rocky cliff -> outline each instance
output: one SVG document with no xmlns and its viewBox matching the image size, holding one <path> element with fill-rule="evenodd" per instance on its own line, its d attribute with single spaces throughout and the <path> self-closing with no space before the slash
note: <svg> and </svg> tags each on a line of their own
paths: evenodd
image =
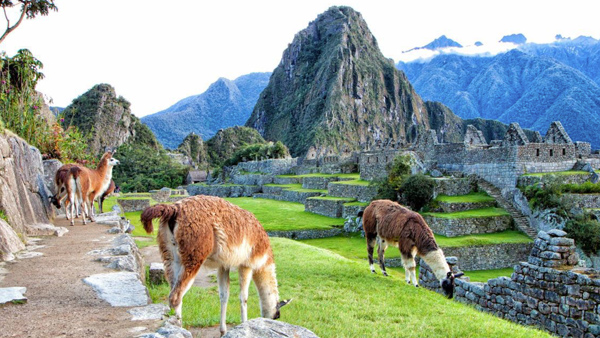
<svg viewBox="0 0 600 338">
<path fill-rule="evenodd" d="M 48 233 L 39 233 L 41 228 L 51 229 L 50 221 L 55 215 L 48 201 L 49 192 L 44 183 L 44 172 L 41 155 L 38 149 L 31 146 L 19 137 L 6 130 L 0 131 L 0 261 L 14 259 L 14 253 L 24 249 L 24 242 L 28 235 L 50 234 Z"/>
<path fill-rule="evenodd" d="M 129 102 L 121 96 L 117 97 L 115 90 L 110 84 L 98 84 L 85 93 L 74 100 L 63 112 L 64 119 L 63 126 L 67 127 L 71 125 L 77 126 L 83 134 L 92 133 L 89 144 L 90 150 L 93 154 L 100 154 L 104 152 L 106 147 L 118 147 L 127 141 L 130 137 L 135 136 L 136 128 L 136 124 L 141 124 L 138 118 L 132 115 Z"/>
<path fill-rule="evenodd" d="M 302 156 L 313 146 L 321 155 L 328 152 L 343 153 L 360 149 L 361 145 L 374 143 L 378 140 L 389 142 L 410 142 L 415 141 L 420 131 L 431 128 L 430 115 L 427 108 L 404 74 L 395 68 L 392 60 L 385 58 L 380 51 L 377 42 L 360 13 L 348 7 L 333 7 L 322 14 L 305 29 L 298 33 L 285 51 L 278 67 L 274 70 L 268 85 L 262 93 L 246 126 L 256 128 L 266 140 L 280 140 L 288 146 L 292 156 Z M 446 136 L 458 131 L 454 125 L 436 125 L 445 130 Z M 447 109 L 446 114 L 454 115 Z"/>
</svg>

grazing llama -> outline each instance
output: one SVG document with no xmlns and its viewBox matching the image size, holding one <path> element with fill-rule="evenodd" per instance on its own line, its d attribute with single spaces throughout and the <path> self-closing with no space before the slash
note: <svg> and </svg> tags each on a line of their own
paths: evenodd
<svg viewBox="0 0 600 338">
<path fill-rule="evenodd" d="M 177 316 L 181 319 L 182 303 L 183 297 L 192 284 L 201 267 L 216 268 L 221 308 L 220 329 L 222 336 L 226 331 L 226 311 L 229 294 L 229 270 L 236 267 L 239 273 L 240 289 L 241 315 L 242 322 L 247 321 L 247 303 L 250 280 L 254 280 L 259 296 L 262 317 L 276 319 L 280 317 L 280 308 L 290 301 L 280 301 L 275 271 L 275 264 L 269 239 L 265 231 L 253 214 L 217 197 L 199 195 L 186 198 L 172 205 L 160 204 L 146 208 L 141 215 L 141 220 L 145 230 L 150 234 L 153 230 L 152 219 L 161 218 L 157 237 L 162 258 L 165 265 L 165 274 L 170 285 L 169 306 L 175 310 Z"/>
<path fill-rule="evenodd" d="M 416 277 L 416 264 L 414 259 L 416 255 L 420 256 L 432 270 L 448 298 L 452 298 L 454 290 L 454 279 L 463 275 L 461 274 L 454 275 L 446 261 L 444 254 L 437 244 L 433 233 L 421 215 L 404 207 L 397 203 L 387 200 L 376 200 L 371 202 L 363 212 L 363 224 L 367 245 L 368 256 L 371 272 L 376 273 L 373 264 L 373 251 L 376 241 L 378 245 L 378 258 L 382 272 L 386 277 L 384 254 L 388 244 L 399 248 L 402 262 L 405 270 L 407 283 L 411 283 L 418 288 L 418 281 Z"/>
<path fill-rule="evenodd" d="M 50 196 L 50 202 L 59 210 L 62 206 L 62 201 L 64 200 L 66 216 L 67 220 L 71 220 L 71 225 L 74 225 L 74 218 L 79 216 L 80 212 L 80 206 L 81 196 L 77 197 L 77 190 L 75 176 L 79 170 L 75 164 L 67 164 L 60 167 L 55 174 L 54 182 L 56 193 L 52 196 Z"/>
</svg>

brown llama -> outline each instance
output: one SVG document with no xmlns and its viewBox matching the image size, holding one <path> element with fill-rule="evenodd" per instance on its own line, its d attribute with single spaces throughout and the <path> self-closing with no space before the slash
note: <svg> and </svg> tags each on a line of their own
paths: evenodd
<svg viewBox="0 0 600 338">
<path fill-rule="evenodd" d="M 113 152 L 107 151 L 102 157 L 95 170 L 82 166 L 78 166 L 79 170 L 77 181 L 77 188 L 80 192 L 82 197 L 82 207 L 84 214 L 84 225 L 85 223 L 85 214 L 94 223 L 94 208 L 93 201 L 104 193 L 108 188 L 112 179 L 112 171 L 114 166 L 119 164 L 118 160 L 112 157 Z"/>
<path fill-rule="evenodd" d="M 376 241 L 378 245 L 378 259 L 383 274 L 387 276 L 384 257 L 388 244 L 399 248 L 401 255 L 402 264 L 405 270 L 405 276 L 407 283 L 411 283 L 418 288 L 418 281 L 416 277 L 416 270 L 415 255 L 420 256 L 432 270 L 448 298 L 453 298 L 455 276 L 459 278 L 462 274 L 453 275 L 442 251 L 438 246 L 433 233 L 421 215 L 389 200 L 376 200 L 371 202 L 363 212 L 363 224 L 367 245 L 368 256 L 371 272 L 376 273 L 373 264 L 373 251 Z"/>
<path fill-rule="evenodd" d="M 279 300 L 274 258 L 267 233 L 253 214 L 217 197 L 199 195 L 186 198 L 170 205 L 160 204 L 146 208 L 141 215 L 141 221 L 147 233 L 153 232 L 152 219 L 160 218 L 160 225 L 157 238 L 162 258 L 165 265 L 165 274 L 170 286 L 169 304 L 180 320 L 182 313 L 182 301 L 185 294 L 191 286 L 201 267 L 216 268 L 221 308 L 220 326 L 221 336 L 226 333 L 226 311 L 229 294 L 229 273 L 232 268 L 238 270 L 240 284 L 241 322 L 247 321 L 247 310 L 248 288 L 252 278 L 258 291 L 262 317 L 276 319 L 280 317 L 280 308 L 290 302 Z"/>
</svg>

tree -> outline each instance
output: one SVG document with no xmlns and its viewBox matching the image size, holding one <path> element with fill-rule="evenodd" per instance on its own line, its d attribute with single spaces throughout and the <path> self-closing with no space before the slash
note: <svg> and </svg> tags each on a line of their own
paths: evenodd
<svg viewBox="0 0 600 338">
<path fill-rule="evenodd" d="M 0 38 L 0 43 L 2 43 L 7 36 L 18 27 L 25 18 L 32 19 L 39 15 L 48 15 L 51 10 L 57 11 L 58 9 L 55 5 L 53 0 L 0 0 L 0 5 L 3 11 L 7 26 L 5 31 Z M 20 14 L 16 23 L 12 27 L 7 10 L 21 4 Z"/>
</svg>

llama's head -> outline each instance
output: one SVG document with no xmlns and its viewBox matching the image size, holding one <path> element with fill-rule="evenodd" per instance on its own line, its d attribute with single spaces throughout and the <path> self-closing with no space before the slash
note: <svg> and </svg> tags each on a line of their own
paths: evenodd
<svg viewBox="0 0 600 338">
<path fill-rule="evenodd" d="M 107 151 L 102 157 L 99 165 L 102 165 L 102 163 L 106 163 L 109 167 L 114 167 L 114 166 L 119 164 L 120 163 L 117 159 L 113 157 L 113 155 L 116 151 L 115 152 Z"/>
<path fill-rule="evenodd" d="M 49 200 L 51 204 L 53 204 L 56 208 L 60 209 L 61 207 L 60 199 L 56 198 L 57 194 L 54 194 L 56 195 L 49 196 Z"/>
<path fill-rule="evenodd" d="M 449 271 L 444 279 L 440 281 L 440 284 L 445 294 L 449 299 L 453 298 L 453 296 L 455 285 L 455 279 L 464 275 L 464 273 L 459 273 L 455 275 L 450 271 Z"/>
<path fill-rule="evenodd" d="M 292 301 L 292 299 L 288 299 L 288 300 L 279 301 L 276 306 L 276 310 L 274 316 L 271 318 L 276 320 L 280 318 L 280 308 L 288 304 Z"/>
</svg>

